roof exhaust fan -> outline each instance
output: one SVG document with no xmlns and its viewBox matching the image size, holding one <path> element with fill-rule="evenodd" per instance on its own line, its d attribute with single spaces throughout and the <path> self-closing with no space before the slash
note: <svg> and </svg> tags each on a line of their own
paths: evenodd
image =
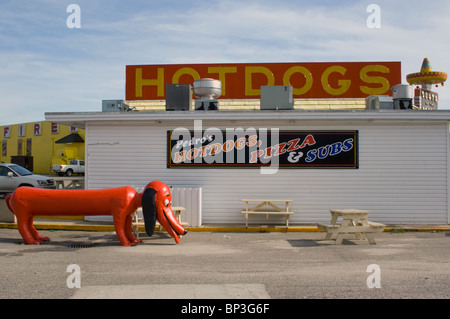
<svg viewBox="0 0 450 319">
<path fill-rule="evenodd" d="M 209 78 L 204 78 L 202 79 L 193 81 L 193 93 L 198 99 L 195 100 L 195 110 L 219 110 L 219 103 L 217 99 L 221 94 L 221 81 Z"/>
</svg>

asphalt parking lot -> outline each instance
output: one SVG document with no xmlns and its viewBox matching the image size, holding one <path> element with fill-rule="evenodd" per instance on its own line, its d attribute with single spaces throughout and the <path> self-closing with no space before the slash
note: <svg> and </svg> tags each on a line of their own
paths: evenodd
<svg viewBox="0 0 450 319">
<path fill-rule="evenodd" d="M 385 232 L 376 235 L 376 246 L 349 236 L 340 246 L 324 240 L 324 233 L 317 232 L 271 233 L 189 232 L 178 245 L 164 232 L 156 232 L 152 238 L 141 235 L 145 242 L 134 247 L 121 247 L 114 232 L 84 231 L 40 231 L 42 235 L 51 237 L 51 241 L 43 245 L 25 245 L 16 229 L 0 229 L 0 298 L 61 298 L 92 299 L 96 298 L 175 299 L 318 299 L 419 298 L 442 299 L 450 298 L 450 232 Z"/>
</svg>

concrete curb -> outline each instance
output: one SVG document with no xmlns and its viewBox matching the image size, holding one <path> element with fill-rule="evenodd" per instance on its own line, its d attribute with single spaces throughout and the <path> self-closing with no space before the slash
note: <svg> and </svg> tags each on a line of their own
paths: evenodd
<svg viewBox="0 0 450 319">
<path fill-rule="evenodd" d="M 249 233 L 256 232 L 262 233 L 269 232 L 324 232 L 315 226 L 289 226 L 289 228 L 281 226 L 271 226 L 267 225 L 253 226 L 248 227 L 236 225 L 237 226 L 213 226 L 185 227 L 188 232 L 245 232 Z M 57 230 L 90 231 L 115 231 L 114 225 L 108 224 L 93 224 L 79 223 L 79 221 L 60 223 L 48 223 L 40 221 L 34 224 L 35 228 L 41 230 Z M 389 225 L 385 227 L 384 232 L 389 232 L 393 231 L 400 232 L 431 232 L 435 231 L 450 232 L 450 225 Z M 0 228 L 17 229 L 17 224 L 13 223 L 0 223 Z M 162 227 L 157 225 L 155 231 L 163 231 Z M 141 232 L 145 232 L 145 228 L 141 225 L 138 230 Z"/>
</svg>

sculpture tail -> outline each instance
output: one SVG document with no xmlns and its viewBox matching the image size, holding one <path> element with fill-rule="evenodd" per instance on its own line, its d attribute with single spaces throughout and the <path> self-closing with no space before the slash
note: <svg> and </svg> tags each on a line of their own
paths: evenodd
<svg viewBox="0 0 450 319">
<path fill-rule="evenodd" d="M 5 198 L 6 204 L 9 210 L 14 214 L 14 212 L 11 207 L 10 204 L 11 194 L 8 194 Z"/>
</svg>

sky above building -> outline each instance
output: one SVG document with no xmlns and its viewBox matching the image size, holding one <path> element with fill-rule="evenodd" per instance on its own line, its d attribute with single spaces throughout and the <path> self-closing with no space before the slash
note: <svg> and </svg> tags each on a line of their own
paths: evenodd
<svg viewBox="0 0 450 319">
<path fill-rule="evenodd" d="M 0 125 L 38 121 L 45 120 L 45 112 L 70 112 L 101 111 L 102 99 L 125 99 L 125 65 L 158 64 L 218 63 L 399 61 L 402 65 L 402 82 L 406 84 L 406 74 L 419 72 L 423 58 L 428 57 L 434 71 L 450 72 L 448 33 L 450 29 L 450 1 L 440 0 L 424 2 L 416 0 L 376 1 L 334 1 L 244 0 L 174 1 L 132 0 L 128 1 L 110 0 L 34 0 L 1 0 L 0 5 L 0 84 L 1 108 Z M 434 90 L 440 95 L 439 109 L 450 109 L 449 83 Z M 373 15 L 372 3 L 379 8 L 379 19 Z M 80 9 L 75 11 L 73 3 Z"/>
</svg>

